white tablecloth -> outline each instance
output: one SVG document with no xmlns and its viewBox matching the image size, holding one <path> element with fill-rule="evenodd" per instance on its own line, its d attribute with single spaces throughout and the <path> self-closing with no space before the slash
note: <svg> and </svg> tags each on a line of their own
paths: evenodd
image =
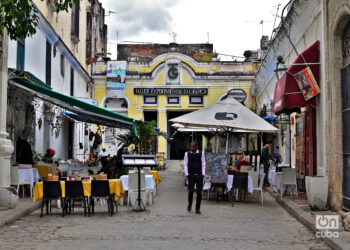
<svg viewBox="0 0 350 250">
<path fill-rule="evenodd" d="M 15 170 L 11 172 L 12 173 L 10 174 L 15 176 L 11 176 L 11 185 L 16 185 L 19 183 L 28 183 L 39 182 L 39 176 L 37 168 L 32 168 L 26 169 L 28 168 L 23 169 L 17 168 L 12 170 Z M 17 173 L 17 177 L 16 175 Z"/>
<path fill-rule="evenodd" d="M 233 185 L 234 177 L 233 175 L 228 175 L 228 179 L 226 185 L 228 191 L 231 191 Z M 254 190 L 253 184 L 251 176 L 248 176 L 248 192 L 252 194 Z M 211 182 L 205 182 L 203 188 L 203 190 L 209 190 L 211 187 Z"/>
<path fill-rule="evenodd" d="M 148 190 L 154 190 L 156 185 L 155 183 L 154 176 L 152 175 L 145 175 L 145 188 Z M 121 181 L 122 181 L 123 187 L 125 191 L 128 191 L 128 175 L 124 175 L 120 177 Z"/>
<path fill-rule="evenodd" d="M 268 176 L 268 180 L 271 186 L 275 185 L 274 184 L 274 176 L 276 172 L 274 169 L 269 169 Z"/>
<path fill-rule="evenodd" d="M 281 188 L 282 178 L 282 172 L 277 172 L 274 170 L 270 170 L 269 173 L 268 178 L 270 185 L 275 193 L 279 192 Z"/>
</svg>

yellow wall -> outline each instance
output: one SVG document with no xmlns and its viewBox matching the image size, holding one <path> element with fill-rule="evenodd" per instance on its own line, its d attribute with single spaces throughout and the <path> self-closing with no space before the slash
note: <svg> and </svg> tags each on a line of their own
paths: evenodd
<svg viewBox="0 0 350 250">
<path fill-rule="evenodd" d="M 194 106 L 189 104 L 189 95 L 180 95 L 180 105 L 176 106 L 168 106 L 166 100 L 166 95 L 158 95 L 158 104 L 151 106 L 147 105 L 143 105 L 143 95 L 134 95 L 134 87 L 159 86 L 165 86 L 165 71 L 159 73 L 152 81 L 141 81 L 143 80 L 126 82 L 125 94 L 129 101 L 128 112 L 128 116 L 138 120 L 143 120 L 143 111 L 146 110 L 158 111 L 158 126 L 162 132 L 167 131 L 167 110 L 195 110 L 203 108 L 216 103 L 218 99 L 228 92 L 231 88 L 238 88 L 242 89 L 247 93 L 246 106 L 252 109 L 255 109 L 255 103 L 253 99 L 250 95 L 250 90 L 251 82 L 247 82 L 243 83 L 236 81 L 229 82 L 225 81 L 207 81 L 194 82 L 190 77 L 187 72 L 183 70 L 182 73 L 182 84 L 178 87 L 190 87 L 190 85 L 199 86 L 203 88 L 208 88 L 208 95 L 204 95 L 204 105 L 200 106 Z M 150 73 L 161 63 L 166 59 L 162 59 L 149 66 L 140 65 L 138 66 L 133 63 L 129 67 L 133 69 L 133 71 L 137 70 L 141 73 Z M 189 65 L 197 73 L 207 73 L 209 69 L 211 70 L 215 70 L 217 66 L 203 66 L 203 64 L 196 65 L 186 59 L 181 58 L 182 61 Z M 106 88 L 102 88 L 101 84 L 107 84 L 100 81 L 95 84 L 95 96 L 99 101 L 99 106 L 106 95 Z M 158 140 L 158 152 L 167 152 L 167 141 L 161 137 Z M 245 65 L 243 68 L 244 71 L 255 71 L 255 65 Z M 212 146 L 212 150 L 215 151 L 215 138 L 213 137 L 209 140 Z M 204 140 L 205 144 L 208 140 L 206 137 Z"/>
</svg>

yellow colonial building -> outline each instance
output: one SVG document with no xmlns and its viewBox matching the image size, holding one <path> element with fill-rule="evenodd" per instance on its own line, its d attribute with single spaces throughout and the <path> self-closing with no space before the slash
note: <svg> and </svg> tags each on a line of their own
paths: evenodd
<svg viewBox="0 0 350 250">
<path fill-rule="evenodd" d="M 167 142 L 165 138 L 159 137 L 155 150 L 166 153 L 168 159 L 180 159 L 187 148 L 192 136 L 204 147 L 208 146 L 207 137 L 197 133 L 178 133 L 169 121 L 171 119 L 189 112 L 209 106 L 225 98 L 233 96 L 244 103 L 248 108 L 255 109 L 255 105 L 250 93 L 252 83 L 258 64 L 249 61 L 235 62 L 223 62 L 218 60 L 217 54 L 213 53 L 213 44 L 123 44 L 118 46 L 118 61 L 107 61 L 101 60 L 93 64 L 94 96 L 98 101 L 99 106 L 104 107 L 116 112 L 125 114 L 139 120 L 150 121 L 155 120 L 160 130 L 166 132 L 174 138 L 173 142 Z M 123 83 L 116 86 L 111 83 L 113 76 L 111 71 L 118 72 L 121 78 L 117 80 Z M 116 71 L 111 68 L 116 67 Z"/>
</svg>

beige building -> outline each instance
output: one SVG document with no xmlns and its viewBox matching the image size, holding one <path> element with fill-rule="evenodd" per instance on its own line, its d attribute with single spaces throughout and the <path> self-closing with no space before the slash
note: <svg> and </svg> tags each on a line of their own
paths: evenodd
<svg viewBox="0 0 350 250">
<path fill-rule="evenodd" d="M 57 33 L 70 51 L 88 73 L 90 74 L 91 70 L 91 60 L 95 57 L 97 53 L 105 53 L 107 44 L 107 26 L 104 22 L 105 18 L 105 11 L 102 7 L 102 4 L 97 0 L 83 0 L 73 4 L 73 7 L 66 12 L 62 11 L 58 13 L 55 10 L 54 1 L 48 2 L 49 1 L 34 0 L 34 2 L 47 21 Z"/>
</svg>

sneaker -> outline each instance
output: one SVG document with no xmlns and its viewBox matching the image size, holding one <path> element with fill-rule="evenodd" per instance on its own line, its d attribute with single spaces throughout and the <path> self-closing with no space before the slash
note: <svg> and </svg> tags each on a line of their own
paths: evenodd
<svg viewBox="0 0 350 250">
<path fill-rule="evenodd" d="M 196 210 L 196 214 L 201 214 L 201 211 L 200 210 Z"/>
<path fill-rule="evenodd" d="M 187 209 L 188 212 L 191 212 L 191 206 L 188 206 Z"/>
</svg>

